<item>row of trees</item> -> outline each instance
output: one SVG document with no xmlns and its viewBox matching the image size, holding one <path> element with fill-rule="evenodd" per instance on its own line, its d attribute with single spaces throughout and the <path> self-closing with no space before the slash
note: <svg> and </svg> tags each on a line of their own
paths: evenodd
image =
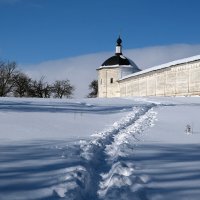
<svg viewBox="0 0 200 200">
<path fill-rule="evenodd" d="M 70 83 L 69 79 L 63 80 L 58 80 L 51 84 L 47 83 L 44 79 L 44 77 L 42 77 L 38 80 L 34 80 L 32 79 L 21 71 L 17 69 L 17 66 L 15 62 L 8 62 L 0 61 L 0 96 L 2 97 L 6 96 L 25 97 L 32 97 L 47 98 L 51 97 L 60 98 L 66 97 L 69 98 L 72 96 L 75 89 Z"/>
<path fill-rule="evenodd" d="M 15 62 L 8 62 L 0 61 L 0 96 L 3 97 L 7 96 L 24 97 L 31 97 L 48 98 L 52 97 L 57 98 L 64 98 L 62 97 L 71 98 L 75 89 L 70 83 L 69 79 L 63 80 L 58 80 L 51 84 L 50 84 L 44 80 L 44 77 L 42 77 L 38 80 L 34 80 L 27 75 L 21 71 L 17 69 L 17 66 Z M 98 89 L 98 84 L 97 80 L 94 80 L 90 83 L 89 88 L 92 91 L 88 94 L 87 98 L 93 98 L 97 97 Z"/>
</svg>

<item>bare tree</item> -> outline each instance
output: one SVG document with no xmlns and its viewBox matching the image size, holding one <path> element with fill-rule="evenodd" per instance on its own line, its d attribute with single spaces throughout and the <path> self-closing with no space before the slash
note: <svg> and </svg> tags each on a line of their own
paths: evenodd
<svg viewBox="0 0 200 200">
<path fill-rule="evenodd" d="M 75 90 L 74 86 L 71 85 L 69 80 L 59 80 L 55 81 L 55 82 L 52 87 L 53 95 L 54 93 L 54 98 L 63 98 L 64 96 L 68 98 L 69 98 L 73 95 L 73 91 Z"/>
<path fill-rule="evenodd" d="M 49 98 L 51 95 L 52 88 L 48 83 L 44 81 L 44 77 L 41 77 L 39 81 L 35 80 L 33 81 L 32 79 L 28 92 L 28 96 L 33 97 L 45 98 Z"/>
<path fill-rule="evenodd" d="M 50 98 L 52 93 L 52 86 L 47 83 L 45 83 L 43 90 L 43 97 L 46 98 Z"/>
<path fill-rule="evenodd" d="M 98 93 L 98 81 L 96 80 L 94 80 L 90 83 L 89 88 L 91 90 L 92 90 L 88 95 L 87 97 L 90 98 L 96 98 Z"/>
<path fill-rule="evenodd" d="M 21 72 L 17 74 L 14 77 L 14 85 L 13 90 L 14 96 L 19 97 L 21 97 L 28 96 L 28 92 L 30 87 L 31 82 L 31 78 L 30 78 L 25 74 Z"/>
<path fill-rule="evenodd" d="M 14 86 L 14 76 L 19 72 L 16 70 L 17 66 L 15 62 L 6 62 L 0 61 L 0 96 L 5 96 L 9 93 L 10 93 L 12 89 Z"/>
</svg>

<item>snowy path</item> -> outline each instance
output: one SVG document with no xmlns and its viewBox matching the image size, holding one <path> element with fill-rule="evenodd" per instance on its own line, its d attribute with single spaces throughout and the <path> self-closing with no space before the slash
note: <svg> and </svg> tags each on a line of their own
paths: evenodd
<svg viewBox="0 0 200 200">
<path fill-rule="evenodd" d="M 127 160 L 132 156 L 134 145 L 139 139 L 141 133 L 146 129 L 153 125 L 156 114 L 153 110 L 154 104 L 152 104 L 145 107 L 134 107 L 132 112 L 118 122 L 115 122 L 112 127 L 95 135 L 94 134 L 94 139 L 81 145 L 81 156 L 84 160 L 84 165 L 73 167 L 66 175 L 70 177 L 62 187 L 57 187 L 55 190 L 60 197 L 66 197 L 66 199 L 92 199 L 90 200 L 99 199 L 114 199 L 117 197 L 120 199 L 130 199 L 133 195 L 141 199 L 145 199 L 141 189 L 146 181 L 146 177 L 136 177 L 134 174 L 135 167 L 133 162 Z M 139 183 L 140 187 L 137 187 Z"/>
</svg>

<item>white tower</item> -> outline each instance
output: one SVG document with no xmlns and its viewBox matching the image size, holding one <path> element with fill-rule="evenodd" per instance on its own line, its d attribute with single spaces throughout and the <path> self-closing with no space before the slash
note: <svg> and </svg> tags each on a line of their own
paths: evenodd
<svg viewBox="0 0 200 200">
<path fill-rule="evenodd" d="M 120 97 L 120 90 L 118 80 L 125 76 L 135 72 L 140 71 L 140 70 L 133 61 L 132 61 L 124 56 L 123 57 L 122 50 L 122 41 L 120 37 L 120 35 L 117 40 L 116 49 L 115 55 L 109 58 L 97 69 L 98 71 L 98 97 Z"/>
</svg>

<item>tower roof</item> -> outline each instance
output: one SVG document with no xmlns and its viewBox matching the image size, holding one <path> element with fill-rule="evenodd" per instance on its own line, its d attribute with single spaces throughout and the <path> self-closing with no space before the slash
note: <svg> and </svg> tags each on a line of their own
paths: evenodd
<svg viewBox="0 0 200 200">
<path fill-rule="evenodd" d="M 129 65 L 133 66 L 136 64 L 131 60 L 122 55 L 115 55 L 109 58 L 105 61 L 104 62 L 102 65 L 102 66 L 106 66 L 119 65 Z"/>
</svg>

